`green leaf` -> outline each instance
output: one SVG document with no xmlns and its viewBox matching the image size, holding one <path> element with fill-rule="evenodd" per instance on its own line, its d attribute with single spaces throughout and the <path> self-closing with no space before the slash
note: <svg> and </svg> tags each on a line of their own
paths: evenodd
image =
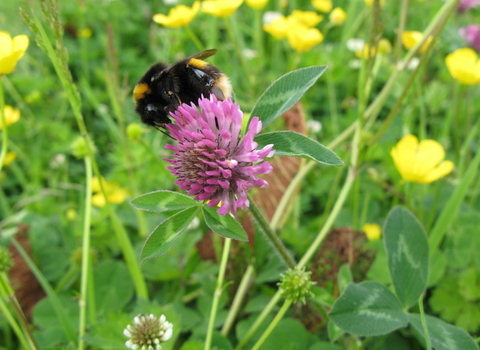
<svg viewBox="0 0 480 350">
<path fill-rule="evenodd" d="M 195 217 L 200 207 L 194 206 L 196 207 L 190 207 L 171 216 L 159 224 L 151 234 L 147 238 L 142 250 L 140 258 L 142 262 L 146 259 L 161 255 L 168 251 L 171 246 L 180 233 L 184 231 Z"/>
<path fill-rule="evenodd" d="M 353 278 L 351 270 L 348 264 L 343 264 L 340 268 L 339 270 L 337 280 L 338 278 L 338 284 L 340 292 L 344 291 L 348 284 L 353 282 Z"/>
<path fill-rule="evenodd" d="M 328 342 L 320 341 L 322 342 L 319 342 L 315 343 L 308 348 L 308 350 L 343 350 L 343 348 L 338 345 L 332 344 Z"/>
<path fill-rule="evenodd" d="M 438 350 L 477 350 L 479 349 L 474 340 L 467 332 L 462 329 L 447 323 L 437 318 L 427 315 L 425 317 L 428 331 L 432 346 Z M 421 320 L 421 316 L 418 314 L 410 314 L 409 316 L 412 326 L 424 337 L 424 332 Z"/>
<path fill-rule="evenodd" d="M 427 286 L 429 267 L 428 241 L 422 226 L 414 216 L 405 208 L 398 206 L 391 210 L 387 218 L 383 229 L 385 249 L 387 254 L 390 273 L 395 290 L 398 297 L 406 308 L 408 308 L 417 302 L 421 294 Z"/>
<path fill-rule="evenodd" d="M 280 321 L 271 334 L 266 340 L 260 349 L 271 350 L 278 349 L 301 350 L 307 349 L 308 339 L 308 333 L 302 323 L 297 320 L 291 318 L 287 318 Z"/>
<path fill-rule="evenodd" d="M 272 83 L 258 100 L 251 113 L 251 117 L 258 116 L 262 122 L 264 127 L 293 106 L 301 97 L 316 81 L 326 70 L 327 66 L 313 66 L 300 69 L 287 73 Z"/>
<path fill-rule="evenodd" d="M 161 212 L 179 210 L 185 209 L 194 206 L 198 205 L 197 202 L 190 197 L 186 195 L 177 192 L 167 191 L 155 191 L 140 196 L 134 199 L 130 202 L 132 206 L 138 209 L 147 211 L 156 212 Z"/>
<path fill-rule="evenodd" d="M 104 312 L 109 311 L 120 311 L 131 300 L 134 295 L 134 287 L 131 281 L 127 266 L 122 261 L 105 261 L 95 266 L 94 272 L 95 299 L 96 307 Z"/>
<path fill-rule="evenodd" d="M 298 133 L 290 131 L 279 131 L 258 135 L 254 140 L 262 147 L 270 144 L 274 144 L 275 155 L 280 156 L 284 156 L 301 157 L 310 159 L 326 165 L 343 166 L 344 164 L 338 156 L 332 151 L 316 141 Z"/>
<path fill-rule="evenodd" d="M 205 205 L 202 208 L 202 212 L 206 223 L 209 228 L 214 232 L 224 237 L 244 241 L 248 241 L 248 237 L 242 226 L 230 215 L 221 215 L 217 213 L 217 207 L 209 207 Z"/>
<path fill-rule="evenodd" d="M 389 289 L 380 283 L 372 281 L 369 281 L 358 284 L 349 284 L 345 290 L 336 301 L 329 315 L 331 320 L 339 327 L 345 331 L 360 336 L 373 336 L 385 334 L 393 331 L 396 329 L 406 327 L 408 323 L 408 316 L 402 309 L 403 307 L 401 303 Z"/>
</svg>

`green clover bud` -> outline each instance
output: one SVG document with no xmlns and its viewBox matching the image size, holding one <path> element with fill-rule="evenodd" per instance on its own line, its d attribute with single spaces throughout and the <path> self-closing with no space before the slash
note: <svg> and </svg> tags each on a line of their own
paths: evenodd
<svg viewBox="0 0 480 350">
<path fill-rule="evenodd" d="M 307 298 L 311 298 L 313 294 L 311 290 L 312 285 L 314 285 L 317 283 L 311 281 L 311 271 L 305 271 L 305 267 L 299 269 L 289 269 L 285 274 L 281 274 L 281 281 L 279 284 L 282 295 L 287 299 L 289 299 L 295 302 L 305 303 Z"/>
<path fill-rule="evenodd" d="M 136 123 L 130 123 L 127 127 L 126 131 L 129 139 L 135 141 L 139 139 L 143 132 L 142 126 L 140 124 Z"/>
<path fill-rule="evenodd" d="M 12 258 L 10 253 L 6 247 L 2 246 L 0 246 L 0 273 L 3 272 L 8 272 L 9 269 L 12 265 Z"/>
<path fill-rule="evenodd" d="M 76 158 L 80 159 L 84 158 L 89 155 L 87 143 L 87 139 L 83 137 L 79 137 L 73 141 L 71 145 L 72 153 Z M 92 148 L 95 153 L 95 147 L 92 143 Z"/>
</svg>

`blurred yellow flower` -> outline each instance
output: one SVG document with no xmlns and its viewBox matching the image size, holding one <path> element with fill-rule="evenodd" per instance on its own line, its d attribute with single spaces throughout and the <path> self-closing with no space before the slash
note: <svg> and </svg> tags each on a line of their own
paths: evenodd
<svg viewBox="0 0 480 350">
<path fill-rule="evenodd" d="M 365 4 L 368 6 L 373 6 L 374 0 L 364 0 Z M 380 5 L 384 5 L 385 4 L 385 0 L 380 0 Z"/>
<path fill-rule="evenodd" d="M 77 30 L 77 36 L 81 38 L 89 38 L 91 37 L 93 33 L 91 29 L 89 28 L 85 28 Z"/>
<path fill-rule="evenodd" d="M 376 48 L 374 47 L 370 47 L 368 43 L 366 43 L 365 45 L 364 43 L 363 49 L 355 52 L 355 55 L 359 58 L 370 59 L 368 58 L 372 57 L 376 55 Z"/>
<path fill-rule="evenodd" d="M 423 39 L 423 33 L 416 31 L 404 31 L 402 34 L 402 43 L 407 50 L 409 50 L 413 48 L 418 43 Z M 428 37 L 424 44 L 420 47 L 420 52 L 424 52 L 428 47 L 433 39 L 430 37 Z"/>
<path fill-rule="evenodd" d="M 422 184 L 427 184 L 437 180 L 453 171 L 455 165 L 450 161 L 443 161 L 445 156 L 445 152 L 441 144 L 433 140 L 424 140 L 419 143 L 417 137 L 413 135 L 405 135 L 391 151 L 392 158 L 397 169 L 400 173 L 404 181 L 416 182 Z"/>
<path fill-rule="evenodd" d="M 68 221 L 74 221 L 77 217 L 77 211 L 74 209 L 71 208 L 66 211 L 66 216 Z"/>
<path fill-rule="evenodd" d="M 316 13 L 312 11 L 308 11 L 294 10 L 290 16 L 288 17 L 294 19 L 308 27 L 313 27 L 320 23 L 323 19 L 323 16 L 319 15 Z"/>
<path fill-rule="evenodd" d="M 480 61 L 477 54 L 473 49 L 469 48 L 461 48 L 448 55 L 445 60 L 448 69 L 453 78 L 457 80 L 459 83 L 469 85 L 480 84 Z"/>
<path fill-rule="evenodd" d="M 202 6 L 202 11 L 209 14 L 213 15 L 213 16 L 222 18 L 230 16 L 243 4 L 243 0 L 206 0 L 208 1 L 203 1 Z"/>
<path fill-rule="evenodd" d="M 191 22 L 196 15 L 200 7 L 200 2 L 196 0 L 191 8 L 184 5 L 179 5 L 171 9 L 168 16 L 161 14 L 155 14 L 152 19 L 157 23 L 170 28 L 177 28 L 181 27 L 186 26 Z"/>
<path fill-rule="evenodd" d="M 23 56 L 29 44 L 29 38 L 25 35 L 18 35 L 12 39 L 8 33 L 4 31 L 0 31 L 0 76 L 2 75 L 11 73 L 15 68 L 17 63 Z"/>
<path fill-rule="evenodd" d="M 364 232 L 368 240 L 371 241 L 377 240 L 381 238 L 381 229 L 380 225 L 376 224 L 377 223 L 371 224 L 367 223 L 363 225 L 362 229 Z"/>
<path fill-rule="evenodd" d="M 287 37 L 287 18 L 284 16 L 279 16 L 268 24 L 263 24 L 263 29 L 268 33 L 275 37 L 276 39 L 281 40 Z"/>
<path fill-rule="evenodd" d="M 320 43 L 324 40 L 324 36 L 318 29 L 314 28 L 309 28 L 303 25 L 299 24 L 295 26 L 288 26 L 287 38 L 290 45 L 293 49 L 299 52 L 305 52 L 310 50 L 314 46 Z"/>
<path fill-rule="evenodd" d="M 4 105 L 4 116 L 7 127 L 17 122 L 20 118 L 20 112 L 19 110 L 8 105 Z M 3 125 L 2 120 L 0 117 L 0 130 L 3 130 Z"/>
<path fill-rule="evenodd" d="M 5 156 L 4 160 L 3 161 L 3 166 L 5 166 L 5 167 L 11 164 L 16 159 L 17 155 L 16 153 L 12 151 L 13 152 L 8 152 Z"/>
<path fill-rule="evenodd" d="M 392 49 L 392 45 L 391 44 L 387 39 L 383 38 L 379 40 L 378 47 L 378 52 L 381 54 L 387 55 L 391 53 Z"/>
<path fill-rule="evenodd" d="M 108 182 L 102 179 L 102 183 L 109 203 L 120 203 L 124 202 L 129 193 L 126 189 L 121 188 L 117 183 Z M 97 177 L 93 177 L 92 182 L 92 192 L 95 192 L 92 196 L 92 204 L 98 207 L 103 207 L 106 203 L 105 198 L 101 191 L 99 179 Z"/>
<path fill-rule="evenodd" d="M 331 11 L 333 6 L 332 1 L 330 0 L 312 0 L 312 4 L 315 9 L 320 12 L 327 13 Z"/>
<path fill-rule="evenodd" d="M 339 7 L 334 8 L 331 13 L 329 15 L 329 21 L 336 25 L 340 25 L 344 23 L 347 17 L 347 15 L 345 11 L 341 8 Z"/>
<path fill-rule="evenodd" d="M 268 0 L 246 0 L 247 5 L 252 8 L 256 10 L 259 10 L 264 8 L 268 2 Z"/>
</svg>

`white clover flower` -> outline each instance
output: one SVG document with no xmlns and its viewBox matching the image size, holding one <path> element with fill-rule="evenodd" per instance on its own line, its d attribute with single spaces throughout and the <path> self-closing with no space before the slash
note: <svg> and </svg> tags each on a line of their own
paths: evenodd
<svg viewBox="0 0 480 350">
<path fill-rule="evenodd" d="M 135 350 L 139 349 L 144 350 L 161 350 L 162 348 L 161 343 L 168 341 L 172 337 L 173 331 L 173 326 L 171 322 L 166 321 L 166 317 L 162 314 L 159 318 L 152 314 L 148 315 L 140 314 L 133 319 L 133 325 L 128 325 L 122 334 L 130 338 L 125 344 L 129 348 Z"/>
<path fill-rule="evenodd" d="M 352 38 L 347 40 L 346 45 L 349 51 L 355 52 L 362 51 L 364 47 L 365 43 L 366 42 L 362 39 L 358 38 Z"/>
</svg>

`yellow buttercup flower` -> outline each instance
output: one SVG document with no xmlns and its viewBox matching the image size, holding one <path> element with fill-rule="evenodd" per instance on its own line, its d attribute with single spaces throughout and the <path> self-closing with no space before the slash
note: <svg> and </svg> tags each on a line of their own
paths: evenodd
<svg viewBox="0 0 480 350">
<path fill-rule="evenodd" d="M 279 16 L 268 24 L 263 24 L 263 29 L 268 33 L 275 37 L 276 39 L 281 40 L 287 37 L 287 18 L 284 16 Z"/>
<path fill-rule="evenodd" d="M 473 49 L 469 48 L 461 48 L 448 55 L 445 60 L 448 69 L 453 78 L 457 80 L 461 84 L 471 85 L 480 84 L 480 61 L 477 54 Z"/>
<path fill-rule="evenodd" d="M 208 1 L 203 1 L 202 6 L 202 11 L 209 14 L 213 15 L 213 16 L 222 18 L 231 16 L 242 4 L 244 0 L 206 0 Z"/>
<path fill-rule="evenodd" d="M 191 22 L 196 15 L 200 7 L 200 2 L 196 0 L 191 8 L 184 5 L 179 5 L 171 9 L 168 16 L 161 14 L 155 14 L 152 19 L 157 23 L 170 28 L 177 28 L 181 27 L 186 26 Z"/>
<path fill-rule="evenodd" d="M 325 13 L 327 13 L 331 11 L 333 7 L 333 4 L 331 0 L 312 0 L 312 4 L 314 8 L 318 11 Z"/>
<path fill-rule="evenodd" d="M 368 240 L 371 241 L 377 240 L 381 238 L 381 229 L 380 225 L 375 223 L 373 224 L 365 223 L 362 228 Z"/>
<path fill-rule="evenodd" d="M 364 0 L 365 4 L 368 6 L 373 6 L 374 0 Z M 385 4 L 385 0 L 380 0 L 380 5 L 384 5 Z"/>
<path fill-rule="evenodd" d="M 23 56 L 25 52 L 28 47 L 29 41 L 28 37 L 25 35 L 18 35 L 12 39 L 8 33 L 4 31 L 0 31 L 0 76 L 2 75 L 11 73 L 15 68 L 17 63 Z"/>
<path fill-rule="evenodd" d="M 423 33 L 416 31 L 404 31 L 402 34 L 402 43 L 407 50 L 409 50 L 413 48 L 418 43 L 423 39 Z M 433 39 L 430 36 L 421 47 L 419 52 L 424 52 L 428 47 Z"/>
<path fill-rule="evenodd" d="M 364 43 L 363 49 L 355 52 L 355 55 L 359 58 L 363 58 L 368 59 L 376 55 L 376 51 L 377 51 L 375 47 L 370 47 L 368 43 L 366 43 L 365 45 Z"/>
<path fill-rule="evenodd" d="M 3 166 L 5 166 L 5 167 L 11 164 L 17 158 L 17 154 L 16 153 L 12 151 L 13 152 L 8 152 L 5 156 L 5 157 L 3 161 Z"/>
<path fill-rule="evenodd" d="M 300 25 L 292 26 L 294 25 L 288 27 L 287 38 L 291 47 L 295 50 L 299 52 L 305 52 L 310 50 L 314 46 L 322 42 L 324 38 L 323 34 L 319 30 L 315 28 L 309 28 L 303 25 L 299 24 Z"/>
<path fill-rule="evenodd" d="M 20 112 L 19 110 L 8 105 L 4 105 L 4 116 L 7 127 L 17 122 L 20 118 Z M 2 120 L 0 117 L 0 130 L 3 130 L 3 125 Z"/>
<path fill-rule="evenodd" d="M 247 5 L 252 8 L 256 10 L 258 10 L 262 9 L 267 5 L 268 1 L 269 0 L 246 0 Z"/>
<path fill-rule="evenodd" d="M 81 38 L 88 38 L 92 37 L 93 32 L 92 31 L 90 28 L 85 28 L 77 30 L 77 36 Z"/>
<path fill-rule="evenodd" d="M 109 203 L 120 203 L 124 202 L 129 193 L 126 189 L 121 188 L 118 184 L 112 182 L 108 182 L 102 179 L 102 183 Z M 93 177 L 92 182 L 92 192 L 95 192 L 92 196 L 92 204 L 98 207 L 103 207 L 106 203 L 105 198 L 101 191 L 99 179 L 97 177 Z"/>
<path fill-rule="evenodd" d="M 288 17 L 294 19 L 308 27 L 313 27 L 320 23 L 323 19 L 323 16 L 319 15 L 316 13 L 312 11 L 308 11 L 294 10 L 290 16 Z"/>
<path fill-rule="evenodd" d="M 345 11 L 341 8 L 339 7 L 335 7 L 337 8 L 333 9 L 329 16 L 329 21 L 336 25 L 340 25 L 344 23 L 347 17 L 347 15 Z"/>
<path fill-rule="evenodd" d="M 443 161 L 445 156 L 445 152 L 441 144 L 433 140 L 424 140 L 419 143 L 417 137 L 413 135 L 405 135 L 391 151 L 392 158 L 397 169 L 400 173 L 404 181 L 416 182 L 422 184 L 427 184 L 437 180 L 453 171 L 455 165 L 450 161 Z"/>
</svg>

